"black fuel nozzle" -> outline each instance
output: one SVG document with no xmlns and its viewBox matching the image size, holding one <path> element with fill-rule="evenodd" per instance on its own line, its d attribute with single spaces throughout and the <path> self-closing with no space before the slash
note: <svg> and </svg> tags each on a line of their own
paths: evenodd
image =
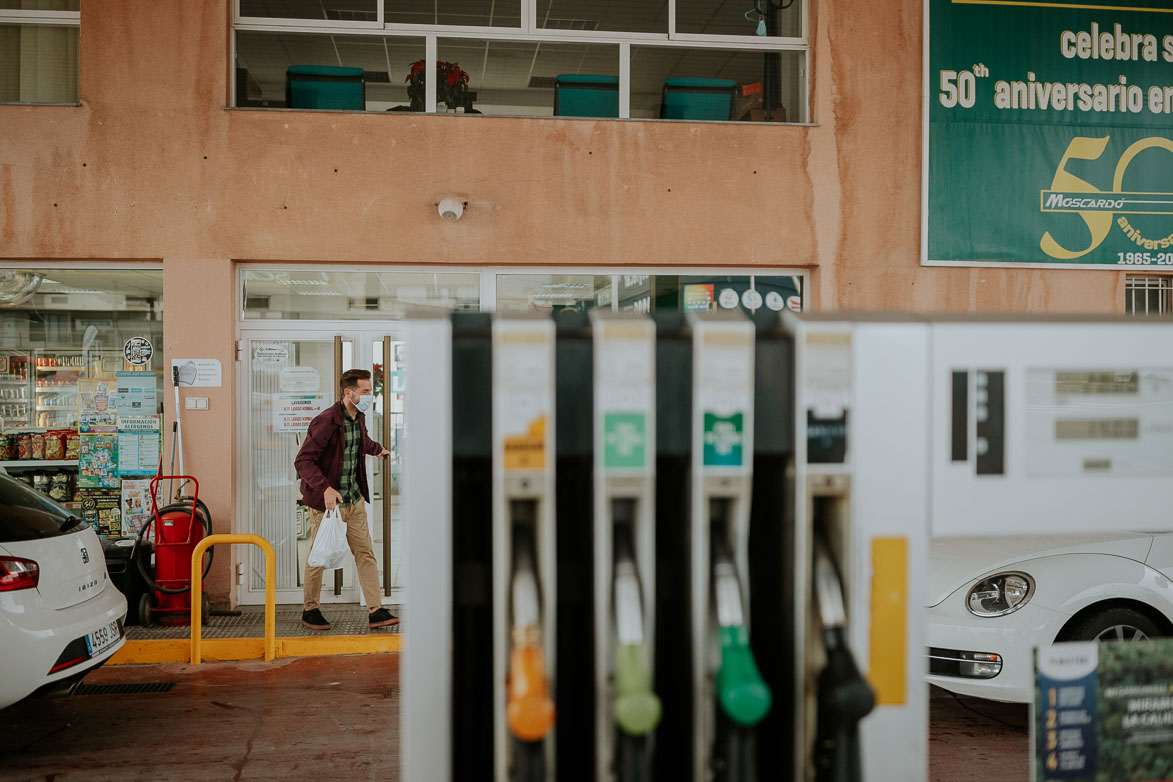
<svg viewBox="0 0 1173 782">
<path fill-rule="evenodd" d="M 816 540 L 814 574 L 816 596 L 822 625 L 827 661 L 818 678 L 818 711 L 816 741 L 814 754 L 816 782 L 860 782 L 862 776 L 858 729 L 859 721 L 873 710 L 875 703 L 875 693 L 860 671 L 847 642 L 845 610 L 842 583 L 826 545 L 822 540 Z"/>
</svg>

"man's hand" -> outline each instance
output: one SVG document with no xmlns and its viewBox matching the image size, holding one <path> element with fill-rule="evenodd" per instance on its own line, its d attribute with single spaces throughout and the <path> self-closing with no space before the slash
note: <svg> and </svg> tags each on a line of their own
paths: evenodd
<svg viewBox="0 0 1173 782">
<path fill-rule="evenodd" d="M 390 455 L 390 451 L 386 448 L 384 447 L 379 455 L 379 458 L 385 458 Z"/>
<path fill-rule="evenodd" d="M 342 498 L 340 492 L 332 487 L 327 487 L 324 493 L 324 502 L 327 510 L 334 510 Z"/>
</svg>

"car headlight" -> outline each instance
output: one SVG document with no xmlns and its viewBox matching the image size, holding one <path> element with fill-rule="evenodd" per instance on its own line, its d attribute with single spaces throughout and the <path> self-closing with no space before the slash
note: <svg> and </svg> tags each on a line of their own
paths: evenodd
<svg viewBox="0 0 1173 782">
<path fill-rule="evenodd" d="M 1012 613 L 1025 605 L 1030 599 L 1034 590 L 1034 581 L 1029 575 L 1019 572 L 1006 572 L 982 579 L 969 590 L 966 599 L 966 606 L 971 613 L 980 617 L 994 617 Z"/>
</svg>

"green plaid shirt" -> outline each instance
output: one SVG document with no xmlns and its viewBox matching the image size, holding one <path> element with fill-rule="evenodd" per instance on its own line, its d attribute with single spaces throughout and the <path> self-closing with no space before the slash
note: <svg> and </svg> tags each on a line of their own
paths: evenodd
<svg viewBox="0 0 1173 782">
<path fill-rule="evenodd" d="M 356 417 L 352 419 L 344 407 L 343 412 L 344 431 L 345 435 L 341 477 L 340 482 L 341 505 L 347 506 L 363 501 L 361 490 L 359 486 L 357 469 L 360 469 L 360 461 L 361 425 Z"/>
</svg>

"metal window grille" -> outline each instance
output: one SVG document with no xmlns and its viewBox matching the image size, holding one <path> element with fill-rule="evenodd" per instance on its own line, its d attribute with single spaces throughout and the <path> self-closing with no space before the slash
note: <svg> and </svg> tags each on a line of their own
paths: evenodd
<svg viewBox="0 0 1173 782">
<path fill-rule="evenodd" d="M 1173 317 L 1173 276 L 1151 276 L 1129 275 L 1125 280 L 1126 312 L 1128 315 Z"/>
</svg>

